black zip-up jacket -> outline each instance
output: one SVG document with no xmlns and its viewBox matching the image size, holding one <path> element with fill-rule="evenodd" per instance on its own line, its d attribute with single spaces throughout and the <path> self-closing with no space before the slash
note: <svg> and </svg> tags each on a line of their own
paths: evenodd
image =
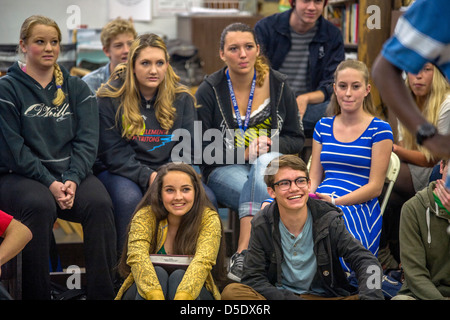
<svg viewBox="0 0 450 320">
<path fill-rule="evenodd" d="M 323 201 L 310 198 L 307 203 L 310 210 L 313 221 L 314 252 L 317 260 L 317 271 L 316 275 L 320 280 L 323 288 L 326 292 L 328 297 L 343 296 L 358 294 L 360 299 L 384 299 L 381 289 L 382 270 L 377 258 L 360 244 L 346 229 L 342 215 L 335 206 Z M 281 237 L 279 229 L 280 216 L 277 203 L 275 201 L 253 218 L 252 225 L 251 237 L 247 253 L 244 260 L 244 271 L 241 283 L 248 285 L 270 300 L 299 299 L 299 296 L 288 290 L 278 288 L 281 283 L 282 277 L 281 264 L 284 258 L 281 243 Z M 350 285 L 340 263 L 339 257 L 343 257 L 355 272 L 358 280 L 359 290 Z M 369 289 L 379 283 L 379 289 Z"/>
<path fill-rule="evenodd" d="M 200 107 L 197 110 L 198 118 L 202 123 L 202 130 L 203 134 L 209 129 L 216 129 L 220 130 L 223 136 L 223 163 L 206 164 L 205 162 L 200 166 L 205 179 L 213 169 L 219 166 L 230 164 L 226 161 L 227 150 L 234 152 L 234 164 L 237 160 L 236 151 L 234 144 L 234 139 L 227 139 L 226 131 L 233 131 L 238 128 L 234 121 L 234 113 L 224 67 L 207 77 L 201 84 L 196 92 L 196 98 Z M 290 154 L 299 153 L 303 148 L 305 137 L 299 119 L 297 104 L 293 92 L 287 84 L 285 75 L 271 69 L 269 74 L 270 84 L 270 99 L 272 122 L 272 130 L 276 130 L 275 134 L 271 136 L 272 140 L 278 139 L 279 146 L 279 150 L 271 150 L 277 151 L 283 154 Z M 212 142 L 203 140 L 203 149 Z"/>
</svg>

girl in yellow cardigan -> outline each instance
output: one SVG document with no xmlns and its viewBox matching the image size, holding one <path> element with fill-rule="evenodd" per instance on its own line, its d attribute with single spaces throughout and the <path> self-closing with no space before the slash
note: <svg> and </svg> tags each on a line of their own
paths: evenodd
<svg viewBox="0 0 450 320">
<path fill-rule="evenodd" d="M 129 227 L 127 246 L 124 250 L 119 266 L 119 271 L 125 280 L 117 295 L 116 299 L 142 299 L 151 300 L 164 299 L 173 300 L 220 299 L 220 293 L 217 284 L 224 278 L 223 234 L 221 221 L 219 216 L 205 194 L 200 178 L 191 166 L 178 163 L 169 163 L 159 169 L 155 180 L 139 205 Z M 161 266 L 154 266 L 150 260 L 149 254 L 165 254 L 192 255 L 193 259 L 186 270 L 178 269 L 169 274 Z"/>
</svg>

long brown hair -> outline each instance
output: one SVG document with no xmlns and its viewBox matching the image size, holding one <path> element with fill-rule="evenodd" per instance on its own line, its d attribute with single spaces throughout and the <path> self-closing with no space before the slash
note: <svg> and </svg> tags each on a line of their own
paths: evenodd
<svg viewBox="0 0 450 320">
<path fill-rule="evenodd" d="M 20 40 L 25 44 L 30 36 L 35 25 L 43 25 L 55 28 L 57 32 L 58 36 L 58 45 L 60 45 L 62 37 L 61 32 L 57 24 L 53 19 L 40 15 L 33 15 L 24 20 L 20 30 Z M 57 87 L 54 100 L 52 101 L 55 106 L 60 106 L 64 102 L 65 98 L 65 94 L 62 89 L 63 81 L 63 75 L 59 65 L 55 62 L 53 74 L 55 78 L 55 82 Z"/>
<path fill-rule="evenodd" d="M 152 34 L 143 34 L 134 40 L 130 48 L 127 64 L 119 64 L 115 69 L 108 82 L 100 87 L 97 94 L 100 97 L 120 98 L 120 104 L 116 114 L 116 124 L 122 121 L 122 137 L 129 139 L 137 135 L 141 134 L 145 126 L 140 110 L 141 98 L 134 73 L 135 63 L 141 51 L 148 47 L 158 48 L 164 50 L 166 63 L 170 58 L 165 42 L 158 35 Z M 163 81 L 158 88 L 155 104 L 155 114 L 158 122 L 164 130 L 169 130 L 172 128 L 176 114 L 176 110 L 173 105 L 177 93 L 185 92 L 191 96 L 195 104 L 196 100 L 188 88 L 179 83 L 180 78 L 169 64 Z M 123 83 L 120 88 L 115 88 L 112 83 L 118 79 L 122 79 Z"/>
<path fill-rule="evenodd" d="M 171 171 L 177 171 L 185 173 L 189 176 L 193 185 L 195 194 L 193 208 L 183 216 L 174 241 L 173 248 L 174 254 L 189 255 L 195 255 L 197 245 L 197 241 L 201 228 L 201 224 L 204 212 L 206 208 L 216 211 L 206 194 L 199 175 L 190 165 L 182 163 L 168 163 L 158 168 L 158 173 L 154 181 L 136 208 L 135 213 L 144 208 L 151 208 L 148 213 L 153 215 L 156 221 L 156 227 L 160 222 L 168 217 L 168 212 L 162 203 L 162 193 L 164 177 Z M 212 271 L 215 282 L 223 282 L 225 277 L 225 254 L 223 228 L 221 222 L 221 241 L 216 263 Z M 127 254 L 128 232 L 121 258 L 119 264 L 119 273 L 124 277 L 128 276 L 130 269 L 126 262 L 127 258 Z M 157 250 L 157 227 L 153 235 L 154 239 L 148 253 L 155 254 Z M 129 225 L 128 231 L 131 229 Z"/>
</svg>

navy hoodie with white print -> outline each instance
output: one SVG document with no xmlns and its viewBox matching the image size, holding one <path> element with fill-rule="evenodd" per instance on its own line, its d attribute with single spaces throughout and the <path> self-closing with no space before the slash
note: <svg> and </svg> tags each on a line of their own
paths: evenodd
<svg viewBox="0 0 450 320">
<path fill-rule="evenodd" d="M 61 67 L 64 79 L 62 89 L 66 95 L 65 101 L 58 107 L 52 103 L 57 89 L 54 78 L 45 88 L 23 71 L 21 62 L 16 62 L 0 80 L 0 173 L 16 173 L 38 181 L 48 187 L 55 180 L 63 182 L 70 180 L 78 184 L 91 172 L 97 154 L 99 129 L 98 110 L 95 96 L 81 79 L 70 75 L 67 70 Z"/>
</svg>

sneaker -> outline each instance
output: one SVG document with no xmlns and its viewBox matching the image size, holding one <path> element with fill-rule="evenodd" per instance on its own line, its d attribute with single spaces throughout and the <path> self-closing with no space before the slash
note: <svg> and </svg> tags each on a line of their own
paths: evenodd
<svg viewBox="0 0 450 320">
<path fill-rule="evenodd" d="M 243 271 L 243 264 L 245 255 L 247 251 L 248 250 L 244 250 L 240 253 L 236 252 L 236 253 L 232 255 L 229 261 L 228 270 L 228 278 L 235 281 L 240 282 L 242 277 Z"/>
</svg>

